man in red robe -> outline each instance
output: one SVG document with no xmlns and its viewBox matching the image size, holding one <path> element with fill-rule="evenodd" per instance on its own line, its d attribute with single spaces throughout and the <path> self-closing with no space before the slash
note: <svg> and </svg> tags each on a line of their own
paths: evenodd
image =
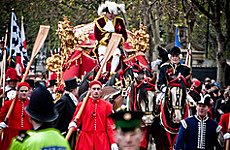
<svg viewBox="0 0 230 150">
<path fill-rule="evenodd" d="M 75 118 L 82 104 L 82 102 L 78 104 L 78 105 L 74 114 L 73 119 L 69 125 L 69 128 L 74 127 L 76 128 L 79 127 L 81 128 L 80 134 L 78 138 L 75 150 L 111 150 L 118 150 L 118 147 L 114 139 L 114 132 L 113 128 L 114 124 L 112 119 L 108 117 L 111 112 L 112 114 L 112 105 L 108 102 L 100 98 L 102 93 L 102 86 L 101 82 L 95 80 L 90 83 L 89 89 L 90 95 L 90 96 L 87 101 L 86 105 L 82 113 L 80 118 L 75 122 L 74 123 L 74 118 Z"/>
<path fill-rule="evenodd" d="M 104 59 L 103 61 L 106 52 L 107 46 L 109 42 L 111 35 L 111 33 L 115 33 L 122 34 L 122 39 L 121 43 L 118 48 L 114 51 L 113 56 L 111 63 L 111 67 L 110 72 L 111 75 L 114 74 L 118 66 L 120 61 L 121 51 L 121 47 L 123 44 L 127 39 L 127 34 L 125 25 L 124 21 L 121 17 L 117 16 L 118 14 L 118 10 L 119 10 L 124 13 L 125 13 L 125 5 L 123 4 L 117 4 L 114 2 L 106 1 L 105 3 L 101 5 L 98 9 L 98 14 L 100 17 L 95 20 L 94 35 L 98 43 L 97 44 L 99 61 L 102 66 Z M 106 71 L 106 64 L 103 69 L 103 73 L 107 72 Z"/>
<path fill-rule="evenodd" d="M 13 138 L 18 135 L 20 131 L 23 131 L 32 129 L 32 126 L 29 120 L 29 117 L 25 111 L 25 108 L 28 104 L 29 103 L 28 94 L 30 86 L 29 85 L 27 82 L 22 82 L 18 84 L 17 89 L 17 95 L 15 104 L 12 112 L 7 122 L 4 122 L 9 109 L 13 101 L 13 100 L 6 101 L 0 111 L 0 128 L 1 132 L 3 129 L 3 137 L 0 141 L 0 150 L 7 150 L 9 147 L 11 143 Z"/>
</svg>

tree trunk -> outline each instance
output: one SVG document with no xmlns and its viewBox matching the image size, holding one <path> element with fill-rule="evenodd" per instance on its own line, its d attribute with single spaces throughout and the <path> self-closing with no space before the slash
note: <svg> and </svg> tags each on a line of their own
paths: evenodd
<svg viewBox="0 0 230 150">
<path fill-rule="evenodd" d="M 225 45 L 224 42 L 225 42 L 224 38 L 221 34 L 218 29 L 216 29 L 216 33 L 217 47 L 217 53 L 216 57 L 217 67 L 217 82 L 218 82 L 223 86 L 224 86 L 225 80 L 224 62 L 225 62 L 224 54 L 224 50 L 227 49 L 223 46 Z"/>
</svg>

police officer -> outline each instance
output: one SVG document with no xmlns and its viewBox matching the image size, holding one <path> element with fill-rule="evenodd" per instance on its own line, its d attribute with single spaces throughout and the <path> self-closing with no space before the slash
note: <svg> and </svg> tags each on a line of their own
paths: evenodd
<svg viewBox="0 0 230 150">
<path fill-rule="evenodd" d="M 181 125 L 177 139 L 175 147 L 175 150 L 198 150 L 202 149 L 209 150 L 213 150 L 215 146 L 219 146 L 218 140 L 218 136 L 222 127 L 218 125 L 218 123 L 210 118 L 208 116 L 208 112 L 210 108 L 210 100 L 211 98 L 209 94 L 202 96 L 196 107 L 197 111 L 196 115 L 181 121 Z"/>
<path fill-rule="evenodd" d="M 141 128 L 142 120 L 142 118 L 144 114 L 144 112 L 138 111 L 120 111 L 118 112 L 117 112 L 110 114 L 110 117 L 114 120 L 116 128 L 115 137 L 116 142 L 117 142 L 120 149 L 123 150 L 139 150 L 140 148 L 140 144 L 144 134 Z"/>
<path fill-rule="evenodd" d="M 50 93 L 44 86 L 40 85 L 34 91 L 31 96 L 31 98 L 29 104 L 26 108 L 26 111 L 30 117 L 31 122 L 33 126 L 34 131 L 21 132 L 18 136 L 14 139 L 10 148 L 12 150 L 34 150 L 49 149 L 53 149 L 70 150 L 70 147 L 68 143 L 60 133 L 59 131 L 53 128 L 52 129 L 51 122 L 54 121 L 58 116 L 58 114 L 54 108 L 53 99 L 51 94 Z"/>
</svg>

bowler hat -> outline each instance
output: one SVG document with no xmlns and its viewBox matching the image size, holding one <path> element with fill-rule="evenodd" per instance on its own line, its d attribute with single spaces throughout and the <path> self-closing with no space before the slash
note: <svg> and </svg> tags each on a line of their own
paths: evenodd
<svg viewBox="0 0 230 150">
<path fill-rule="evenodd" d="M 210 106 L 211 96 L 208 94 L 204 95 L 204 97 L 201 93 L 200 95 L 201 99 L 196 103 L 206 105 L 209 107 Z"/>
<path fill-rule="evenodd" d="M 55 120 L 58 116 L 58 114 L 54 107 L 53 99 L 52 96 L 48 90 L 44 86 L 40 85 L 35 88 L 35 89 L 32 93 L 30 99 L 30 101 L 27 107 L 26 106 L 26 111 L 29 115 L 30 116 L 34 119 L 41 122 L 51 122 Z"/>
<path fill-rule="evenodd" d="M 66 91 L 71 90 L 77 88 L 79 85 L 79 83 L 77 83 L 76 78 L 71 78 L 69 79 L 64 81 L 65 83 L 65 90 L 68 90 Z"/>
<path fill-rule="evenodd" d="M 181 51 L 179 47 L 175 46 L 169 51 L 169 54 L 173 55 L 177 55 L 181 54 Z"/>
<path fill-rule="evenodd" d="M 124 131 L 130 131 L 141 126 L 142 118 L 144 114 L 144 112 L 140 111 L 117 111 L 119 112 L 111 113 L 110 116 L 114 121 L 116 126 L 116 128 L 120 128 Z"/>
</svg>

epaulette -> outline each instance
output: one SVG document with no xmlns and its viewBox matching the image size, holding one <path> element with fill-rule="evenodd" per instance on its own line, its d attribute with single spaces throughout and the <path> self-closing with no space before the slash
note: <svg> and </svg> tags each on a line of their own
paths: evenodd
<svg viewBox="0 0 230 150">
<path fill-rule="evenodd" d="M 117 16 L 113 19 L 119 19 L 124 20 L 122 17 L 118 16 Z"/>
<path fill-rule="evenodd" d="M 95 21 L 99 20 L 105 17 L 103 15 L 99 17 L 94 20 Z"/>
<path fill-rule="evenodd" d="M 218 125 L 216 129 L 216 133 L 219 133 L 221 131 L 222 127 L 221 125 Z"/>
<path fill-rule="evenodd" d="M 26 131 L 20 131 L 18 137 L 17 135 L 16 140 L 22 143 L 25 139 L 29 137 L 29 133 L 28 135 Z"/>
<path fill-rule="evenodd" d="M 160 67 L 162 67 L 166 65 L 171 65 L 167 62 L 163 63 Z"/>
<path fill-rule="evenodd" d="M 180 121 L 182 122 L 181 123 L 184 128 L 187 129 L 187 124 L 185 120 L 184 119 Z"/>
</svg>

